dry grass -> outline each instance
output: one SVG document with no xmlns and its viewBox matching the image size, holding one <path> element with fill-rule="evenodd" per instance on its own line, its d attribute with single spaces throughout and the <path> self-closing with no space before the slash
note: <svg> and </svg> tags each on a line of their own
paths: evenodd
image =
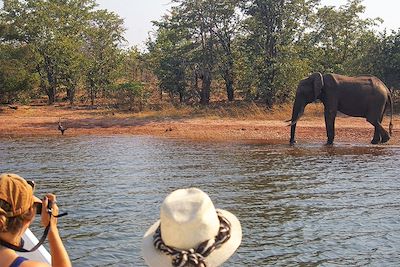
<svg viewBox="0 0 400 267">
<path fill-rule="evenodd" d="M 219 102 L 215 103 L 211 103 L 208 107 L 194 106 L 178 106 L 168 105 L 159 110 L 155 111 L 150 110 L 139 113 L 131 114 L 136 117 L 147 118 L 151 117 L 156 118 L 195 118 L 218 119 L 223 119 L 225 118 L 232 119 L 271 120 L 286 120 L 290 119 L 292 111 L 292 104 L 287 104 L 281 105 L 270 108 L 265 107 L 265 105 L 252 102 Z M 307 106 L 306 111 L 307 116 L 323 115 L 323 108 L 321 104 L 314 104 Z"/>
<path fill-rule="evenodd" d="M 195 105 L 191 106 L 185 105 L 174 105 L 167 103 L 154 107 L 150 107 L 141 112 L 136 112 L 120 110 L 111 108 L 106 105 L 93 108 L 87 105 L 83 105 L 71 106 L 67 103 L 59 103 L 53 106 L 48 106 L 43 104 L 39 105 L 32 105 L 18 106 L 18 116 L 31 117 L 41 116 L 44 114 L 39 110 L 46 109 L 48 116 L 61 116 L 73 114 L 77 116 L 84 114 L 90 114 L 91 117 L 95 116 L 102 117 L 113 116 L 121 118 L 127 117 L 145 119 L 182 119 L 195 118 L 218 119 L 222 119 L 226 118 L 230 119 L 273 120 L 286 120 L 290 119 L 292 111 L 292 104 L 277 105 L 272 108 L 268 108 L 263 104 L 252 102 L 236 101 L 232 102 L 222 101 L 213 102 L 206 106 Z M 323 112 L 323 108 L 321 104 L 311 104 L 306 107 L 305 116 L 320 116 Z M 0 113 L 9 111 L 8 106 L 0 106 Z"/>
</svg>

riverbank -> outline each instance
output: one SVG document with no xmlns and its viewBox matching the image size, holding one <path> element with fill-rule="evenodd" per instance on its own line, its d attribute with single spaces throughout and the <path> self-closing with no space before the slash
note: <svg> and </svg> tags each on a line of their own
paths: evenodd
<svg viewBox="0 0 400 267">
<path fill-rule="evenodd" d="M 270 111 L 265 111 L 256 107 L 229 109 L 220 107 L 204 112 L 182 109 L 173 109 L 132 114 L 134 113 L 117 111 L 103 108 L 93 109 L 84 106 L 72 108 L 68 106 L 20 106 L 16 107 L 0 106 L 0 138 L 32 137 L 41 136 L 62 136 L 57 126 L 60 119 L 63 126 L 67 128 L 63 137 L 86 135 L 147 135 L 170 138 L 177 138 L 208 141 L 230 141 L 287 144 L 289 139 L 290 129 L 285 121 L 290 118 L 290 107 L 284 107 Z M 373 134 L 373 127 L 363 119 L 339 115 L 336 121 L 336 133 L 335 142 L 344 143 L 369 144 Z M 325 143 L 326 137 L 322 108 L 317 104 L 306 108 L 305 116 L 299 121 L 296 134 L 298 143 Z M 394 132 L 389 144 L 394 145 L 400 145 L 400 115 L 395 115 L 394 120 Z M 386 116 L 383 123 L 384 128 L 388 130 L 389 117 Z"/>
</svg>

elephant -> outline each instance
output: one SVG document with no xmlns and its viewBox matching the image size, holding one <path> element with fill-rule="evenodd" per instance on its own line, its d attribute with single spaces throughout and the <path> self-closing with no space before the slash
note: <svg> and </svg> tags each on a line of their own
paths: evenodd
<svg viewBox="0 0 400 267">
<path fill-rule="evenodd" d="M 290 143 L 292 145 L 296 143 L 295 138 L 296 125 L 301 116 L 303 115 L 305 106 L 319 99 L 324 104 L 324 113 L 327 138 L 327 145 L 333 145 L 335 134 L 335 119 L 338 111 L 349 116 L 366 118 L 366 120 L 374 126 L 374 134 L 371 144 L 385 143 L 389 141 L 393 126 L 392 122 L 393 114 L 393 102 L 391 92 L 381 80 L 371 75 L 367 75 L 352 77 L 336 74 L 327 74 L 323 75 L 317 72 L 304 79 L 299 82 L 293 106 L 292 115 L 289 126 L 291 126 Z M 381 125 L 384 114 L 388 106 L 390 106 L 390 115 L 389 134 Z"/>
</svg>

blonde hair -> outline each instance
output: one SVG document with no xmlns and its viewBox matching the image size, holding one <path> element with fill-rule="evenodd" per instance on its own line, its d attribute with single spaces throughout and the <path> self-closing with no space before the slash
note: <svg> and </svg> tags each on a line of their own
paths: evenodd
<svg viewBox="0 0 400 267">
<path fill-rule="evenodd" d="M 23 226 L 24 223 L 31 220 L 33 218 L 34 214 L 34 209 L 30 208 L 29 210 L 18 216 L 12 217 L 8 217 L 6 216 L 6 212 L 8 212 L 12 210 L 11 205 L 7 202 L 3 200 L 0 199 L 0 232 L 9 232 L 14 234 L 18 232 Z"/>
</svg>

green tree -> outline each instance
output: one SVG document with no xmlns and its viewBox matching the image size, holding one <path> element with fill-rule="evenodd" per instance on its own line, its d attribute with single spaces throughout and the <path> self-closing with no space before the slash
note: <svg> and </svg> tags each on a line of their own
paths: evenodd
<svg viewBox="0 0 400 267">
<path fill-rule="evenodd" d="M 340 73 L 350 75 L 356 75 L 363 71 L 363 66 L 356 64 L 362 62 L 361 58 L 368 54 L 371 42 L 374 43 L 374 34 L 372 28 L 380 20 L 374 19 L 364 19 L 360 16 L 365 12 L 365 6 L 362 5 L 362 0 L 348 0 L 347 4 L 343 5 L 338 8 L 330 6 L 326 6 L 319 9 L 317 15 L 317 20 L 314 26 L 310 39 L 315 50 L 313 63 L 314 69 L 323 72 L 329 72 Z"/>
<path fill-rule="evenodd" d="M 210 102 L 211 86 L 213 78 L 213 73 L 215 66 L 215 52 L 214 48 L 215 38 L 210 27 L 210 21 L 212 17 L 212 9 L 210 8 L 216 1 L 206 0 L 174 0 L 173 2 L 179 4 L 174 8 L 174 19 L 177 26 L 188 30 L 188 40 L 192 41 L 193 45 L 192 58 L 194 62 L 196 74 L 202 81 L 200 91 L 200 104 L 206 105 Z"/>
<path fill-rule="evenodd" d="M 49 105 L 55 102 L 58 90 L 62 87 L 66 89 L 68 99 L 73 103 L 77 86 L 82 79 L 82 75 L 86 73 L 89 86 L 90 96 L 93 104 L 96 95 L 99 88 L 103 89 L 111 83 L 116 74 L 120 51 L 118 46 L 121 42 L 124 30 L 122 26 L 123 22 L 116 14 L 103 10 L 95 10 L 96 4 L 94 0 L 29 0 L 23 1 L 9 0 L 5 3 L 4 16 L 9 33 L 7 36 L 21 45 L 29 44 L 39 56 L 36 69 L 39 74 L 41 88 L 47 94 Z"/>
<path fill-rule="evenodd" d="M 149 67 L 144 54 L 139 51 L 135 46 L 127 51 L 123 55 L 123 67 L 124 67 L 121 71 L 121 75 L 118 80 L 119 84 L 114 87 L 115 91 L 115 97 L 117 101 L 118 106 L 127 104 L 130 111 L 135 110 L 142 111 L 152 93 L 147 83 L 151 75 L 149 71 Z"/>
<path fill-rule="evenodd" d="M 377 68 L 375 74 L 382 78 L 389 87 L 400 88 L 400 30 L 394 31 L 390 34 L 384 33 L 381 37 L 380 41 L 375 47 L 373 51 L 372 55 L 374 55 L 374 60 L 373 64 Z"/>
<path fill-rule="evenodd" d="M 165 17 L 163 21 L 154 24 L 158 27 L 156 38 L 149 47 L 151 53 L 158 51 L 159 62 L 156 73 L 161 82 L 162 90 L 168 90 L 174 94 L 179 93 L 181 100 L 185 93 L 190 96 L 193 91 L 198 94 L 200 103 L 204 105 L 208 104 L 210 100 L 212 82 L 219 73 L 225 82 L 228 100 L 234 100 L 234 57 L 233 40 L 237 30 L 240 16 L 237 7 L 237 0 L 225 0 L 216 2 L 209 0 L 175 0 L 176 5 L 172 10 L 171 15 Z M 173 79 L 168 83 L 168 77 L 173 77 L 177 82 L 174 86 Z"/>
<path fill-rule="evenodd" d="M 67 97 L 71 105 L 73 105 L 75 100 L 75 95 L 79 84 L 83 77 L 83 71 L 86 67 L 86 59 L 81 49 L 83 45 L 82 40 L 76 42 L 71 38 L 65 37 L 66 38 L 59 38 L 62 43 L 63 50 L 59 52 L 58 56 L 60 60 L 58 64 L 59 72 L 60 82 L 66 89 Z"/>
<path fill-rule="evenodd" d="M 123 21 L 117 14 L 103 10 L 95 10 L 91 15 L 90 27 L 86 31 L 84 39 L 87 42 L 83 49 L 87 60 L 86 79 L 88 87 L 88 92 L 91 100 L 91 104 L 94 105 L 94 102 L 99 92 L 103 92 L 103 96 L 118 77 L 120 75 L 122 58 L 122 52 L 118 45 L 124 40 L 123 35 L 125 30 L 123 26 Z"/>
<path fill-rule="evenodd" d="M 119 84 L 116 88 L 116 92 L 120 101 L 120 104 L 128 104 L 129 110 L 133 111 L 135 106 L 139 107 L 138 108 L 138 111 L 142 111 L 144 102 L 147 100 L 148 95 L 145 89 L 145 87 L 143 83 L 139 82 L 127 82 Z"/>
<path fill-rule="evenodd" d="M 37 85 L 38 78 L 33 74 L 35 66 L 36 65 L 31 63 L 35 61 L 28 46 L 16 47 L 10 44 L 0 44 L 0 102 L 11 103 L 15 101 L 21 100 L 21 93 L 27 93 Z"/>
<path fill-rule="evenodd" d="M 189 51 L 191 50 L 191 43 L 186 38 L 188 34 L 186 30 L 176 26 L 175 22 L 166 16 L 164 21 L 160 23 L 155 23 L 158 27 L 156 38 L 154 41 L 150 40 L 147 45 L 150 53 L 150 61 L 153 68 L 154 72 L 158 79 L 161 95 L 163 91 L 170 94 L 172 100 L 177 94 L 181 103 L 184 101 L 187 85 L 186 70 L 190 61 Z"/>
<path fill-rule="evenodd" d="M 223 0 L 212 3 L 206 2 L 212 6 L 207 7 L 212 10 L 209 26 L 213 35 L 215 35 L 216 57 L 217 66 L 221 75 L 225 82 L 228 101 L 233 101 L 235 97 L 234 96 L 235 70 L 234 39 L 238 31 L 239 25 L 241 21 L 241 15 L 238 9 L 238 3 L 241 1 L 233 0 Z"/>
<path fill-rule="evenodd" d="M 255 89 L 250 91 L 254 94 L 254 97 L 263 99 L 268 106 L 280 101 L 279 98 L 285 98 L 290 96 L 290 88 L 294 87 L 294 81 L 303 76 L 309 70 L 308 63 L 308 59 L 302 46 L 308 29 L 313 21 L 315 9 L 319 2 L 318 0 L 254 0 L 244 2 L 241 7 L 247 17 L 244 23 L 245 34 L 240 39 L 239 48 L 243 56 L 247 58 L 244 61 L 253 66 L 247 69 L 247 74 L 254 78 L 249 79 L 244 77 L 247 82 L 252 82 Z M 287 79 L 291 77 L 294 79 Z"/>
<path fill-rule="evenodd" d="M 5 13 L 4 17 L 10 29 L 9 37 L 16 41 L 21 45 L 25 44 L 29 44 L 38 55 L 37 65 L 36 69 L 40 76 L 42 90 L 47 94 L 49 104 L 52 104 L 56 100 L 57 90 L 64 82 L 70 92 L 71 101 L 73 101 L 72 94 L 73 86 L 70 84 L 76 84 L 78 71 L 80 70 L 74 69 L 80 65 L 73 61 L 82 59 L 78 56 L 79 48 L 82 43 L 82 33 L 84 28 L 88 23 L 88 12 L 96 6 L 94 0 L 69 0 L 65 1 L 59 0 L 29 0 L 23 1 L 9 0 L 5 2 L 4 9 Z"/>
<path fill-rule="evenodd" d="M 37 80 L 33 73 L 35 69 L 35 63 L 34 65 L 35 58 L 30 47 L 27 45 L 20 46 L 17 42 L 12 41 L 16 35 L 16 33 L 11 24 L 8 22 L 6 9 L 13 3 L 5 1 L 3 9 L 0 9 L 0 102 L 4 102 L 9 103 L 20 100 L 22 92 L 23 93 L 29 92 L 36 84 Z"/>
</svg>

